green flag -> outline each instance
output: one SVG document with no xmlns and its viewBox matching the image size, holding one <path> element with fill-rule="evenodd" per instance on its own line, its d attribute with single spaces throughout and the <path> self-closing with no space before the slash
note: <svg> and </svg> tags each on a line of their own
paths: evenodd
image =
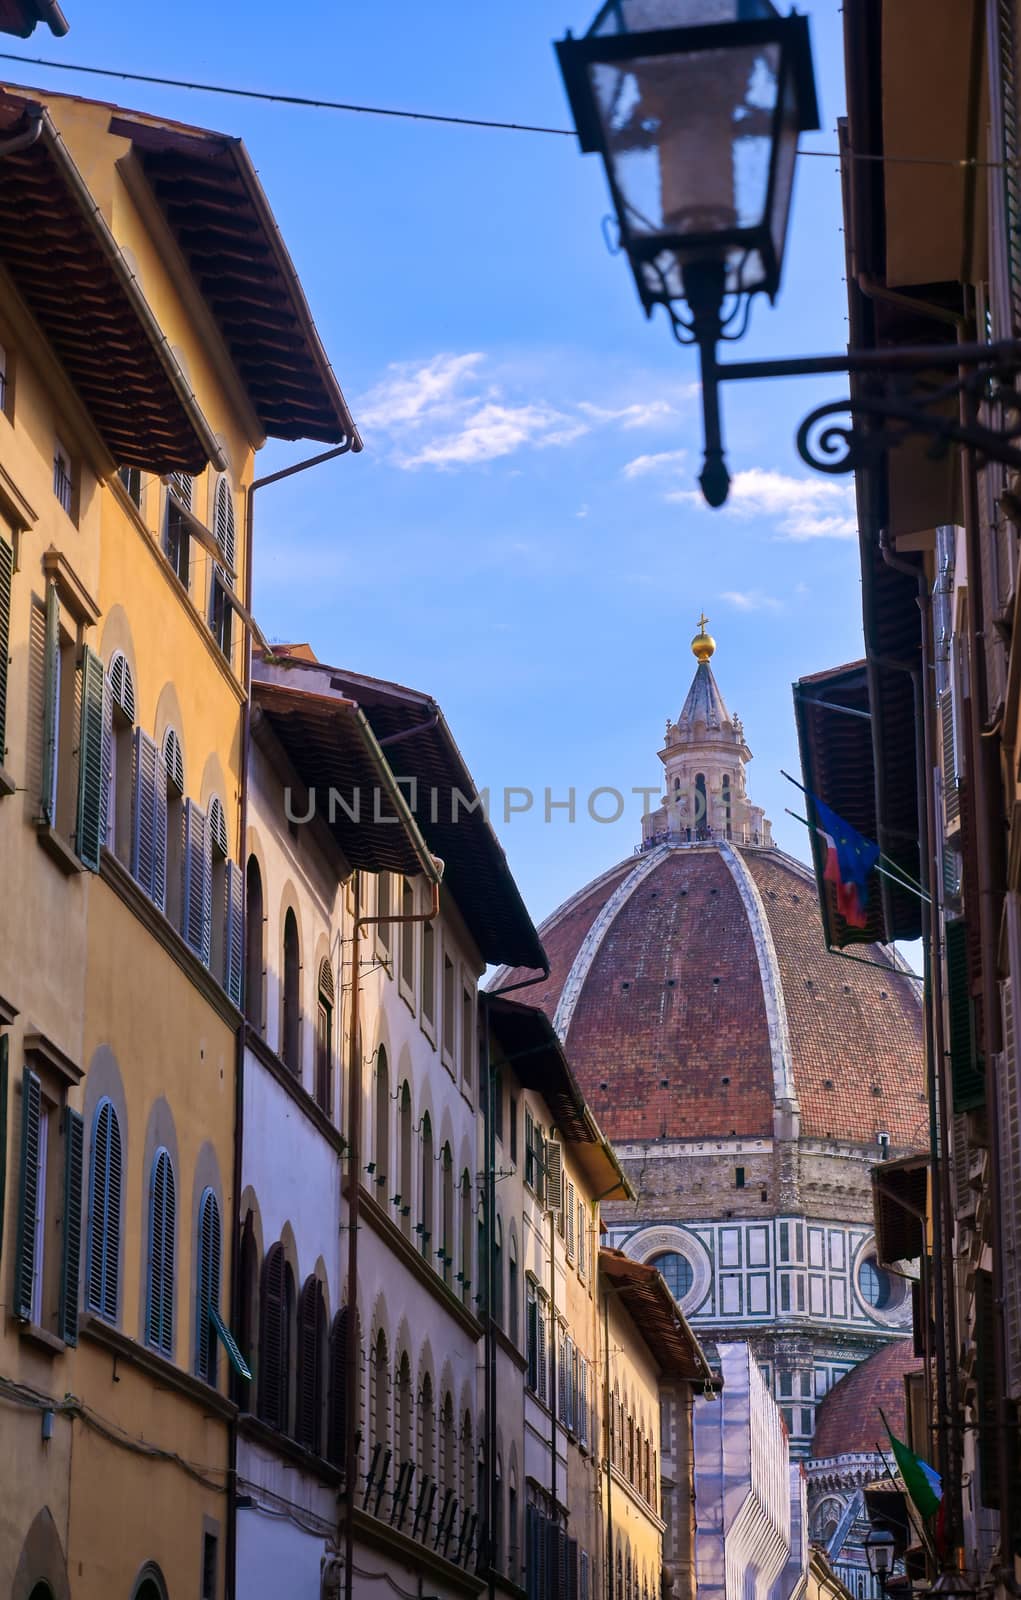
<svg viewBox="0 0 1021 1600">
<path fill-rule="evenodd" d="M 883 1420 L 900 1474 L 915 1506 L 923 1519 L 929 1519 L 938 1512 L 942 1499 L 942 1484 L 939 1475 L 904 1444 L 894 1436 L 884 1415 Z"/>
</svg>

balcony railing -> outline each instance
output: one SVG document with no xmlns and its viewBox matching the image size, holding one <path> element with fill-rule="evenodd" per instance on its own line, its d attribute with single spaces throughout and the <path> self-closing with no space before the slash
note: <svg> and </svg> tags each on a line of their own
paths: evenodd
<svg viewBox="0 0 1021 1600">
<path fill-rule="evenodd" d="M 485 1541 L 480 1539 L 478 1513 L 469 1506 L 462 1507 L 454 1489 L 441 1487 L 432 1475 L 420 1473 L 416 1462 L 408 1460 L 394 1464 L 392 1450 L 378 1443 L 374 1447 L 362 1497 L 362 1510 L 466 1570 L 472 1570 Z"/>
</svg>

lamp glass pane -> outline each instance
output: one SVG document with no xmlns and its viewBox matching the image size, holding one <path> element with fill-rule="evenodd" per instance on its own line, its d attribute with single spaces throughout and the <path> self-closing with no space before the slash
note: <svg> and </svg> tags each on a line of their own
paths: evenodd
<svg viewBox="0 0 1021 1600">
<path fill-rule="evenodd" d="M 626 33 L 677 27 L 688 27 L 775 17 L 777 13 L 770 0 L 610 0 L 597 17 L 590 30 L 590 36 Z"/>
<path fill-rule="evenodd" d="M 788 63 L 784 72 L 781 111 L 775 156 L 776 163 L 772 210 L 770 221 L 772 238 L 777 260 L 782 261 L 793 186 L 801 119 L 793 71 Z"/>
<path fill-rule="evenodd" d="M 629 240 L 638 245 L 661 238 L 680 261 L 704 254 L 707 246 L 724 247 L 728 256 L 728 288 L 754 288 L 761 282 L 762 263 L 744 260 L 750 239 L 734 237 L 761 229 L 767 221 L 772 144 L 782 51 L 778 43 L 638 58 L 626 63 L 593 63 L 589 69 L 594 101 L 600 117 L 606 158 Z"/>
</svg>

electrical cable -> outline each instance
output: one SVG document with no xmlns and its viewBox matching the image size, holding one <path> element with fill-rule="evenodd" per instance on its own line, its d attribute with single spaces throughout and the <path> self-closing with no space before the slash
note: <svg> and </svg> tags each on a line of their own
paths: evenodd
<svg viewBox="0 0 1021 1600">
<path fill-rule="evenodd" d="M 328 110 L 446 125 L 576 138 L 576 129 L 451 114 L 431 113 L 406 109 L 320 99 L 307 96 L 165 77 L 159 75 L 75 63 L 0 51 L 0 59 L 53 69 L 146 84 L 308 109 Z M 909 156 L 847 151 L 850 160 L 891 164 L 948 167 L 959 171 L 1021 169 L 1021 159 L 1009 162 L 984 160 L 976 157 L 956 158 Z M 841 160 L 841 152 L 798 148 L 799 156 Z"/>
</svg>

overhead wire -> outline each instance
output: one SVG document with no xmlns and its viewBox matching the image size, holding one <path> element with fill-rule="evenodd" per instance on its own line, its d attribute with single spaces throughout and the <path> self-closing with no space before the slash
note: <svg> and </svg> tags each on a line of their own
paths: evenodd
<svg viewBox="0 0 1021 1600">
<path fill-rule="evenodd" d="M 326 110 L 446 125 L 573 138 L 577 136 L 575 129 L 545 125 L 323 99 L 310 96 L 185 79 L 0 51 L 0 59 L 49 69 L 210 94 L 307 109 Z M 851 160 L 897 165 L 946 167 L 960 171 L 977 170 L 1021 169 L 1021 158 L 1009 162 L 986 160 L 976 157 L 933 157 L 864 152 L 849 150 L 842 153 Z M 798 154 L 807 157 L 841 160 L 841 151 L 799 148 Z"/>
</svg>

